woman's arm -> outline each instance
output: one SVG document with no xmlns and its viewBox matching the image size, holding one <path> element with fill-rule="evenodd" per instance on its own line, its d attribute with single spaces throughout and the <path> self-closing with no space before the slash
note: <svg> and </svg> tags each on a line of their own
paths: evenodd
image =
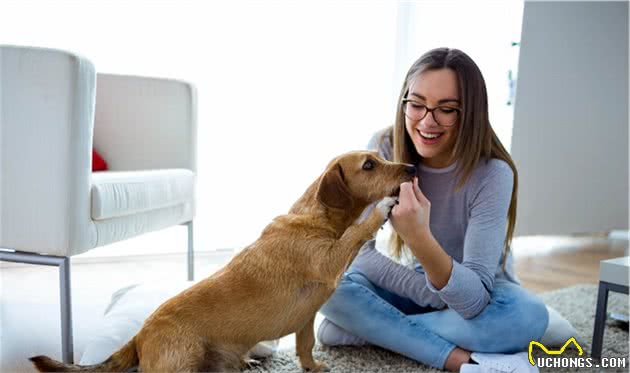
<svg viewBox="0 0 630 373">
<path fill-rule="evenodd" d="M 507 213 L 511 197 L 513 177 L 508 165 L 499 164 L 484 178 L 469 208 L 470 214 L 466 235 L 464 239 L 463 260 L 461 264 L 451 258 L 440 246 L 431 233 L 428 222 L 430 204 L 418 189 L 414 191 L 417 197 L 417 201 L 405 202 L 405 207 L 396 212 L 396 208 L 403 205 L 402 195 L 404 190 L 401 185 L 401 203 L 392 210 L 392 224 L 425 269 L 427 280 L 427 287 L 464 318 L 473 318 L 483 310 L 490 300 L 490 296 L 494 283 L 494 277 L 503 248 L 507 224 Z"/>
<path fill-rule="evenodd" d="M 453 265 L 452 259 L 442 248 L 429 230 L 423 230 L 409 238 L 408 245 L 412 253 L 422 265 L 428 278 L 428 283 L 432 285 L 433 289 L 441 289 L 445 287 L 451 277 Z"/>
<path fill-rule="evenodd" d="M 429 306 L 438 309 L 444 308 L 445 304 L 438 295 L 429 290 L 425 275 L 397 263 L 375 250 L 375 239 L 366 243 L 352 263 L 351 268 L 361 273 L 377 286 L 398 295 L 409 299 L 423 307 Z M 367 149 L 378 151 L 380 156 L 391 161 L 391 138 L 389 134 L 391 127 L 387 127 L 374 134 L 368 144 Z M 359 219 L 360 221 L 368 215 L 372 207 L 368 207 Z"/>
<path fill-rule="evenodd" d="M 429 306 L 438 309 L 444 308 L 445 304 L 438 295 L 432 292 L 427 286 L 425 275 L 395 262 L 377 251 L 375 247 L 375 241 L 373 240 L 365 244 L 351 265 L 351 269 L 360 272 L 364 275 L 377 286 L 398 295 L 409 299 L 421 306 L 425 307 Z"/>
<path fill-rule="evenodd" d="M 394 207 L 391 214 L 393 226 L 416 258 L 422 265 L 432 284 L 439 289 L 446 285 L 451 275 L 452 265 L 452 259 L 441 247 L 432 234 L 429 227 L 430 203 L 418 187 L 418 181 L 415 177 L 413 182 L 402 183 L 400 189 L 399 204 Z"/>
</svg>

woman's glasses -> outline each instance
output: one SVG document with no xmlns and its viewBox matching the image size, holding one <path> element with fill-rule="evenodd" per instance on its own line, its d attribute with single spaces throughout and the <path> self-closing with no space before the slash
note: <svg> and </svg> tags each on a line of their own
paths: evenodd
<svg viewBox="0 0 630 373">
<path fill-rule="evenodd" d="M 429 108 L 425 105 L 419 102 L 409 99 L 403 99 L 402 101 L 404 114 L 411 120 L 416 122 L 422 120 L 430 111 L 436 123 L 441 126 L 448 127 L 452 126 L 458 122 L 460 111 L 460 109 L 447 106 L 438 106 L 434 108 Z"/>
</svg>

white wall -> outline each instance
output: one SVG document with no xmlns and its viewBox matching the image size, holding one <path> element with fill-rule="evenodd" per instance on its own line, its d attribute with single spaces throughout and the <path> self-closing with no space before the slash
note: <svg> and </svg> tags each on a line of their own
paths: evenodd
<svg viewBox="0 0 630 373">
<path fill-rule="evenodd" d="M 497 1 L 491 0 L 459 1 L 423 0 L 412 2 L 405 2 L 407 16 L 405 37 L 400 39 L 404 42 L 398 49 L 400 62 L 396 66 L 398 75 L 394 79 L 397 84 L 396 91 L 400 90 L 400 85 L 409 67 L 424 52 L 437 47 L 447 47 L 460 49 L 470 56 L 480 68 L 487 86 L 490 122 L 498 137 L 506 148 L 510 150 L 513 118 L 513 107 L 507 104 L 510 98 L 508 71 L 516 68 L 518 49 L 510 45 L 520 40 L 523 1 Z"/>
<path fill-rule="evenodd" d="M 603 231 L 628 228 L 628 2 L 525 2 L 513 129 L 512 151 L 520 176 L 520 187 L 517 226 L 517 234 L 561 234 Z"/>
<path fill-rule="evenodd" d="M 184 79 L 196 85 L 198 96 L 198 203 L 195 224 L 196 250 L 240 248 L 254 241 L 273 217 L 286 212 L 334 156 L 346 151 L 364 148 L 374 132 L 391 123 L 395 114 L 395 98 L 391 93 L 395 57 L 397 2 L 383 1 L 360 3 L 353 1 L 259 1 L 255 0 L 187 1 L 55 1 L 0 1 L 0 43 L 44 46 L 74 51 L 92 60 L 98 71 Z M 186 234 L 183 228 L 162 231 L 118 243 L 94 250 L 90 254 L 128 254 L 139 248 L 152 253 L 160 251 L 185 251 Z"/>
<path fill-rule="evenodd" d="M 74 51 L 92 60 L 99 71 L 121 74 L 134 74 L 182 79 L 195 83 L 198 93 L 198 204 L 195 225 L 196 250 L 240 248 L 254 240 L 273 217 L 286 211 L 332 158 L 339 153 L 364 147 L 375 131 L 393 122 L 397 97 L 404 75 L 413 61 L 429 49 L 438 46 L 458 47 L 475 58 L 487 79 L 493 123 L 508 140 L 512 111 L 505 105 L 507 84 L 505 77 L 512 62 L 506 58 L 511 40 L 518 37 L 522 2 L 468 1 L 346 1 L 237 0 L 205 1 L 144 0 L 132 1 L 21 1 L 1 0 L 0 5 L 0 43 L 44 46 Z M 157 232 L 93 250 L 83 256 L 101 256 L 186 251 L 186 229 L 182 227 Z"/>
</svg>

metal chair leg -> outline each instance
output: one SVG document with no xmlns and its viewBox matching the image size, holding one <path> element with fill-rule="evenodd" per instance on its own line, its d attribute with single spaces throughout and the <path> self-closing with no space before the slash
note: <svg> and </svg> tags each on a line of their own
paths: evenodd
<svg viewBox="0 0 630 373">
<path fill-rule="evenodd" d="M 72 318 L 71 295 L 70 257 L 64 257 L 59 266 L 61 319 L 62 339 L 62 358 L 64 362 L 71 363 L 73 362 L 73 341 Z"/>
<path fill-rule="evenodd" d="M 0 261 L 52 266 L 59 266 L 60 290 L 61 326 L 62 348 L 62 359 L 64 363 L 73 364 L 73 343 L 72 320 L 71 293 L 70 270 L 70 257 L 64 257 L 52 256 L 16 251 L 0 251 Z"/>
<path fill-rule="evenodd" d="M 188 281 L 194 281 L 194 259 L 193 236 L 193 221 L 187 222 L 188 230 L 188 253 L 187 257 L 188 273 Z"/>
</svg>

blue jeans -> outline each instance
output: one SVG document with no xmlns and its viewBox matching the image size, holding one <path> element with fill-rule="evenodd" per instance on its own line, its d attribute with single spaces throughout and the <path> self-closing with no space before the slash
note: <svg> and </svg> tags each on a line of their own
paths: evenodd
<svg viewBox="0 0 630 373">
<path fill-rule="evenodd" d="M 342 328 L 374 345 L 396 352 L 415 360 L 436 368 L 443 369 L 448 356 L 457 347 L 476 352 L 503 353 L 514 353 L 526 350 L 531 340 L 540 340 L 546 330 L 548 322 L 548 312 L 543 302 L 537 297 L 518 285 L 502 279 L 497 279 L 491 294 L 491 300 L 481 313 L 471 319 L 465 319 L 450 308 L 439 310 L 418 306 L 410 300 L 392 293 L 376 286 L 360 273 L 351 271 L 345 274 L 335 292 L 319 311 L 329 319 Z"/>
</svg>

